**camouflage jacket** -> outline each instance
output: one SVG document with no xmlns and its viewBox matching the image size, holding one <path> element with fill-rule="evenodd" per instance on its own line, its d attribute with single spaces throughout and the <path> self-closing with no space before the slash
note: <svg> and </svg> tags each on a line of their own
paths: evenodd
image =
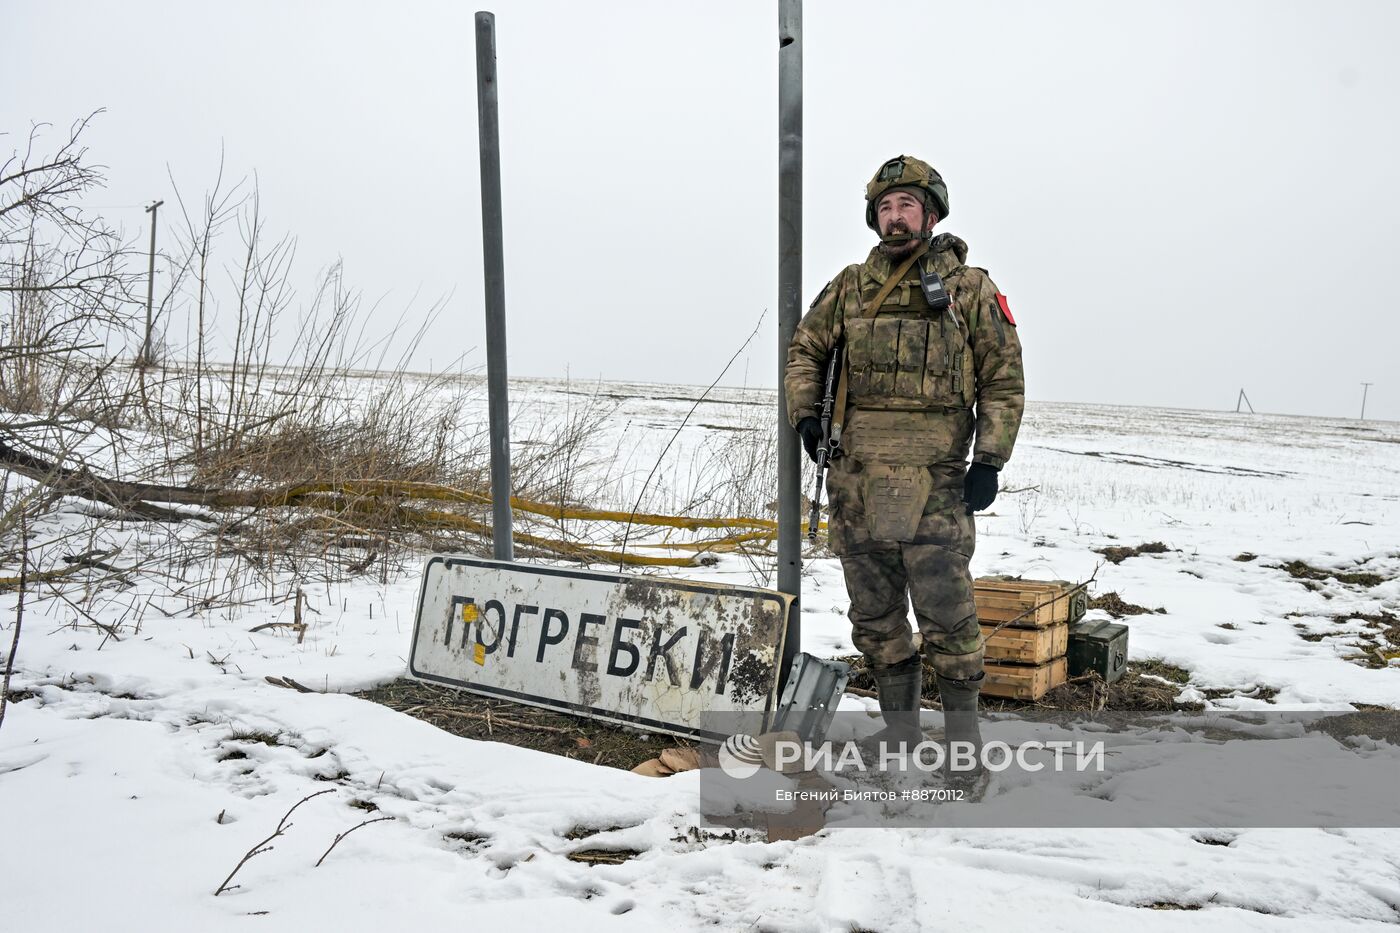
<svg viewBox="0 0 1400 933">
<path fill-rule="evenodd" d="M 819 416 L 826 361 L 838 338 L 847 342 L 848 413 L 864 410 L 964 413 L 975 407 L 975 443 L 972 460 L 1001 468 L 1011 456 L 1024 408 L 1024 379 L 1019 334 L 986 270 L 965 265 L 967 246 L 960 238 L 946 233 L 935 237 L 923 262 L 939 275 L 952 299 L 951 312 L 935 313 L 923 298 L 916 265 L 877 310 L 868 307 L 892 271 L 892 264 L 877 247 L 863 263 L 848 266 L 823 289 L 799 324 L 788 351 L 784 383 L 790 422 L 795 426 L 803 417 Z M 953 447 L 955 456 L 965 456 L 967 437 Z"/>
</svg>

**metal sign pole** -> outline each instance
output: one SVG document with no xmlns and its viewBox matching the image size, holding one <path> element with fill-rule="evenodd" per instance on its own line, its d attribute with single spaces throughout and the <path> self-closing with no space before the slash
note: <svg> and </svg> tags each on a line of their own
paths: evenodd
<svg viewBox="0 0 1400 933">
<path fill-rule="evenodd" d="M 493 12 L 476 12 L 475 18 L 482 216 L 483 234 L 491 476 L 493 549 L 496 560 L 513 560 L 509 439 L 503 247 L 495 32 Z"/>
<path fill-rule="evenodd" d="M 779 508 L 777 590 L 793 596 L 779 676 L 786 680 L 793 658 L 800 651 L 801 493 L 801 467 L 798 437 L 788 424 L 783 379 L 788 348 L 801 315 L 802 175 L 802 0 L 779 0 L 779 195 L 778 458 L 778 500 Z"/>
</svg>

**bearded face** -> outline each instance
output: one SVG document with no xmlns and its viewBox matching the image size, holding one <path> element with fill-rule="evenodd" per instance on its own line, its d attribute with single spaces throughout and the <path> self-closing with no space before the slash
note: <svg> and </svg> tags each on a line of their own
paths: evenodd
<svg viewBox="0 0 1400 933">
<path fill-rule="evenodd" d="M 882 196 L 876 206 L 876 223 L 883 241 L 880 248 L 893 262 L 901 260 L 917 250 L 922 237 L 931 231 L 938 218 L 936 214 L 926 208 L 922 199 L 912 192 L 904 189 L 894 189 Z"/>
</svg>

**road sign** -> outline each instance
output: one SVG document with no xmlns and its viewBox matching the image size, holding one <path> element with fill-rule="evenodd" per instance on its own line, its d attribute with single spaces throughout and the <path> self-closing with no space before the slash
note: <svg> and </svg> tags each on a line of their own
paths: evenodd
<svg viewBox="0 0 1400 933">
<path fill-rule="evenodd" d="M 411 676 L 485 695 L 669 733 L 717 741 L 728 735 L 705 729 L 704 716 L 714 712 L 751 714 L 753 732 L 763 732 L 773 711 L 791 597 L 772 590 L 642 576 L 610 574 L 471 558 L 434 556 L 425 567 L 409 663 Z"/>
</svg>

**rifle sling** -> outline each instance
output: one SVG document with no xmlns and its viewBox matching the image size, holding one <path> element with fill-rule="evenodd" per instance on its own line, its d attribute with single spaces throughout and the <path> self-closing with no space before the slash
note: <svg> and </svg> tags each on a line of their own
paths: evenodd
<svg viewBox="0 0 1400 933">
<path fill-rule="evenodd" d="M 873 299 L 871 306 L 877 312 L 897 284 L 901 281 L 913 265 L 927 253 L 930 245 L 929 241 L 924 241 L 919 248 L 888 276 L 884 283 Z M 843 353 L 834 402 L 832 418 L 833 436 L 839 436 L 838 429 L 844 427 L 847 402 L 848 384 L 847 385 L 848 356 Z M 844 340 L 843 332 L 837 343 Z"/>
</svg>

